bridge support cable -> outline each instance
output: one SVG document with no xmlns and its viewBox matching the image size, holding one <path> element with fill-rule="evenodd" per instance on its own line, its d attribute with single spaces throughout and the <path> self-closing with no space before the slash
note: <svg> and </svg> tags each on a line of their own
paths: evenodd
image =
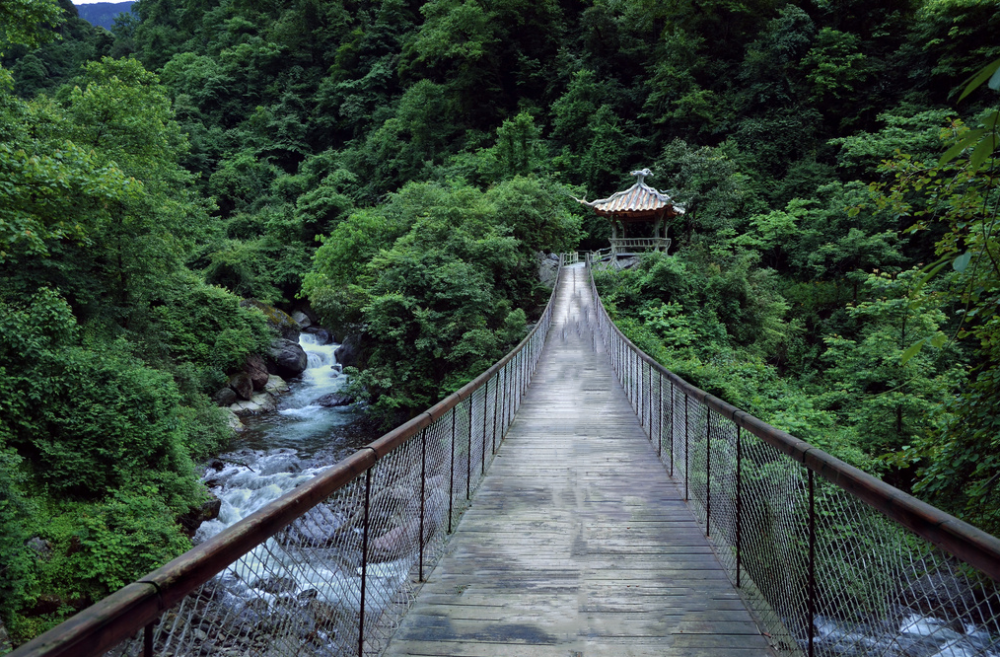
<svg viewBox="0 0 1000 657">
<path fill-rule="evenodd" d="M 486 474 L 528 388 L 552 321 L 556 286 L 565 273 L 562 256 L 550 301 L 530 333 L 507 355 L 459 391 L 226 530 L 14 651 L 9 657 L 131 657 L 161 655 L 232 655 L 290 656 L 380 654 L 428 573 L 440 558 L 448 535 L 468 506 L 471 495 Z"/>
<path fill-rule="evenodd" d="M 683 477 L 684 495 L 735 586 L 779 654 L 788 655 L 1000 655 L 1000 540 L 906 494 L 885 483 L 691 385 L 643 353 L 613 324 L 602 306 L 588 261 L 597 315 L 594 324 L 619 379 L 642 420 L 643 407 L 634 403 L 646 370 L 657 373 L 660 396 L 667 395 L 656 413 L 666 424 L 665 448 L 656 451 L 671 477 Z"/>
</svg>

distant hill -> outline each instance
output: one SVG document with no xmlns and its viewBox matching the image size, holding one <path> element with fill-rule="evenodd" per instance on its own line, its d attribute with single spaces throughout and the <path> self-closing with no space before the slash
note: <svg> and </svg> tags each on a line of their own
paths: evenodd
<svg viewBox="0 0 1000 657">
<path fill-rule="evenodd" d="M 113 27 L 115 17 L 120 13 L 127 12 L 131 10 L 134 0 L 114 3 L 108 2 L 76 5 L 80 17 L 95 26 L 100 26 L 109 30 Z"/>
</svg>

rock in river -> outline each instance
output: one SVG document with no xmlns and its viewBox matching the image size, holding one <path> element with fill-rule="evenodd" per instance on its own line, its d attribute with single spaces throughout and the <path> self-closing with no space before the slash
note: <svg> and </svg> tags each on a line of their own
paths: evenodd
<svg viewBox="0 0 1000 657">
<path fill-rule="evenodd" d="M 241 417 L 275 411 L 278 407 L 274 396 L 267 392 L 254 393 L 250 401 L 238 401 L 229 407 L 237 416 Z"/>
<path fill-rule="evenodd" d="M 287 339 L 278 338 L 271 341 L 270 354 L 276 373 L 282 376 L 296 376 L 302 373 L 308 366 L 308 356 L 298 343 Z"/>
<path fill-rule="evenodd" d="M 252 381 L 254 390 L 260 391 L 264 389 L 268 381 L 269 375 L 263 356 L 255 354 L 248 356 L 243 368 L 244 372 L 248 374 Z"/>
<path fill-rule="evenodd" d="M 362 348 L 360 336 L 351 334 L 344 337 L 344 342 L 335 350 L 335 357 L 338 363 L 346 367 L 351 366 L 358 366 L 362 358 Z"/>
<path fill-rule="evenodd" d="M 238 397 L 236 393 L 231 387 L 228 386 L 221 389 L 213 395 L 213 400 L 220 406 L 227 407 L 237 402 L 238 401 Z"/>
<path fill-rule="evenodd" d="M 336 407 L 349 405 L 355 401 L 354 398 L 347 394 L 334 392 L 321 397 L 315 402 L 319 405 L 325 407 Z"/>
<path fill-rule="evenodd" d="M 270 375 L 268 381 L 265 386 L 265 391 L 274 395 L 285 393 L 290 391 L 289 385 L 278 375 Z"/>
<path fill-rule="evenodd" d="M 240 399 L 247 400 L 251 399 L 254 389 L 253 381 L 249 375 L 244 372 L 240 372 L 231 376 L 229 380 L 229 386 L 237 395 Z"/>
<path fill-rule="evenodd" d="M 304 312 L 300 311 L 296 311 L 291 314 L 292 319 L 303 329 L 309 328 L 312 324 L 311 320 Z"/>
</svg>

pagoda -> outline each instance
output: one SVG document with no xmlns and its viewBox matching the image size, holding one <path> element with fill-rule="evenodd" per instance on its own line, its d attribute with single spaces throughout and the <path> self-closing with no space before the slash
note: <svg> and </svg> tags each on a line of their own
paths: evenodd
<svg viewBox="0 0 1000 657">
<path fill-rule="evenodd" d="M 638 179 L 633 186 L 624 191 L 620 191 L 605 199 L 590 201 L 576 199 L 581 203 L 590 207 L 599 215 L 610 218 L 612 229 L 610 244 L 611 256 L 628 255 L 641 251 L 668 251 L 671 241 L 667 236 L 667 219 L 684 213 L 684 207 L 673 202 L 670 196 L 647 185 L 643 180 L 653 173 L 647 168 L 630 172 Z"/>
</svg>

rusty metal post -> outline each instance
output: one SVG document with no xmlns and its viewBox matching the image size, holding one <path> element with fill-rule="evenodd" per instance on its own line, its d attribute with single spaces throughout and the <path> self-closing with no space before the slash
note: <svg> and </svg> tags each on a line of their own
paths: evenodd
<svg viewBox="0 0 1000 657">
<path fill-rule="evenodd" d="M 688 400 L 689 398 L 685 392 L 685 421 L 684 444 L 684 465 L 685 501 L 688 501 L 689 497 L 689 469 L 688 465 L 689 443 L 689 423 Z"/>
<path fill-rule="evenodd" d="M 807 469 L 808 475 L 809 510 L 808 524 L 809 540 L 808 569 L 808 657 L 814 657 L 815 613 L 816 582 L 815 577 L 815 546 L 816 540 L 815 517 L 814 475 L 812 469 Z"/>
<path fill-rule="evenodd" d="M 448 522 L 447 534 L 452 534 L 452 519 L 453 511 L 454 489 L 455 454 L 456 422 L 456 411 L 453 407 L 452 412 L 451 443 L 450 458 L 449 493 Z"/>
<path fill-rule="evenodd" d="M 622 385 L 627 395 L 627 387 L 625 383 L 624 363 L 623 358 L 624 355 L 622 350 L 623 346 L 618 336 L 611 334 L 611 339 L 615 341 L 616 362 L 617 362 L 616 372 L 620 385 Z"/>
<path fill-rule="evenodd" d="M 648 415 L 648 421 L 649 439 L 652 440 L 653 433 L 653 429 L 652 398 L 653 369 L 652 365 L 648 365 L 647 407 Z"/>
<path fill-rule="evenodd" d="M 153 647 L 154 629 L 155 623 L 148 623 L 144 629 L 144 636 L 143 657 L 153 657 L 154 653 Z"/>
<path fill-rule="evenodd" d="M 504 426 L 505 430 L 503 436 L 505 437 L 510 425 L 513 414 L 513 408 L 515 400 L 515 394 L 514 369 L 515 365 L 513 360 L 508 362 L 505 367 L 505 371 L 507 371 L 507 380 L 506 395 L 507 401 Z"/>
<path fill-rule="evenodd" d="M 636 379 L 638 378 L 636 371 L 638 367 L 639 359 L 637 353 L 629 349 L 629 351 L 632 357 L 630 360 L 632 367 L 630 379 L 632 385 L 633 403 L 633 407 L 637 413 L 639 409 L 639 391 Z"/>
<path fill-rule="evenodd" d="M 741 427 L 737 424 L 736 449 L 737 468 L 736 473 L 736 548 L 736 586 L 740 588 L 741 566 L 741 546 L 742 514 L 742 450 Z"/>
<path fill-rule="evenodd" d="M 497 372 L 496 377 L 497 379 L 494 391 L 494 404 L 493 413 L 492 436 L 492 452 L 495 456 L 496 450 L 496 434 L 498 413 L 500 380 L 500 373 Z"/>
<path fill-rule="evenodd" d="M 711 409 L 706 406 L 706 536 L 710 536 L 711 500 Z"/>
<path fill-rule="evenodd" d="M 511 424 L 519 407 L 520 399 L 520 351 L 511 362 L 512 376 L 511 392 L 512 400 L 510 415 Z"/>
<path fill-rule="evenodd" d="M 645 379 L 644 372 L 644 362 L 640 360 L 638 354 L 636 354 L 637 369 L 638 381 L 639 381 L 637 389 L 637 405 L 641 428 L 646 429 L 644 402 L 645 401 L 644 390 Z"/>
<path fill-rule="evenodd" d="M 606 347 L 609 362 L 612 368 L 612 372 L 616 378 L 618 377 L 617 362 L 617 348 L 615 344 L 611 342 L 610 337 Z"/>
<path fill-rule="evenodd" d="M 488 411 L 487 407 L 488 401 L 489 379 L 488 377 L 485 382 L 484 394 L 483 415 L 482 451 L 481 452 L 481 474 L 485 475 L 485 455 L 486 445 L 487 425 Z"/>
<path fill-rule="evenodd" d="M 518 355 L 516 354 L 508 364 L 511 370 L 511 382 L 510 389 L 511 401 L 509 415 L 511 422 L 517 411 L 519 398 L 518 390 L 519 386 L 518 376 L 519 370 L 518 361 L 519 363 Z"/>
<path fill-rule="evenodd" d="M 370 518 L 370 505 L 371 471 L 374 465 L 366 470 L 365 477 L 365 489 L 362 546 L 362 564 L 360 597 L 359 628 L 359 636 L 358 653 L 359 657 L 363 657 L 364 647 L 364 631 L 365 607 L 368 553 L 368 541 Z"/>
<path fill-rule="evenodd" d="M 620 345 L 613 333 L 610 339 L 615 340 L 612 359 L 615 373 L 620 383 L 623 381 L 620 366 Z"/>
<path fill-rule="evenodd" d="M 424 562 L 424 538 L 425 516 L 426 478 L 426 435 L 427 429 L 425 426 L 421 433 L 421 473 L 420 506 L 419 535 L 418 541 L 419 543 L 419 572 L 418 581 L 423 582 L 424 580 L 423 570 Z"/>
<path fill-rule="evenodd" d="M 526 348 L 521 350 L 521 396 L 524 397 L 524 395 L 528 390 L 528 349 Z M 521 408 L 519 404 L 517 408 Z"/>
<path fill-rule="evenodd" d="M 662 458 L 662 447 L 663 433 L 662 428 L 663 420 L 662 387 L 662 372 L 658 372 L 658 422 L 658 446 L 657 453 L 658 457 Z"/>
<path fill-rule="evenodd" d="M 467 477 L 466 496 L 468 501 L 470 499 L 471 479 L 471 465 L 472 445 L 473 423 L 472 410 L 473 412 L 473 401 L 471 397 L 469 399 L 469 414 L 468 423 L 469 429 L 467 463 Z"/>
<path fill-rule="evenodd" d="M 528 375 L 527 368 L 528 360 L 527 358 L 528 354 L 526 349 L 522 349 L 521 354 L 521 385 L 520 389 L 522 398 L 528 386 Z"/>
<path fill-rule="evenodd" d="M 505 376 L 505 406 L 503 426 L 502 439 L 505 437 L 510 425 L 510 417 L 512 416 L 513 396 L 514 383 L 513 380 L 513 367 L 510 361 L 504 366 Z"/>
<path fill-rule="evenodd" d="M 506 365 L 502 368 L 503 380 L 502 388 L 503 390 L 501 397 L 500 438 L 501 444 L 505 435 L 507 406 L 508 401 L 507 386 L 508 378 Z"/>
<path fill-rule="evenodd" d="M 634 411 L 636 407 L 634 401 L 634 355 L 630 349 L 623 344 L 623 348 L 626 348 L 627 362 L 627 372 L 626 379 L 628 387 L 628 393 L 630 405 L 631 405 Z"/>
<path fill-rule="evenodd" d="M 674 456 L 675 452 L 674 429 L 675 408 L 674 397 L 674 385 L 671 380 L 670 385 L 670 445 L 669 468 L 671 479 L 674 475 Z"/>
<path fill-rule="evenodd" d="M 519 371 L 520 382 L 518 400 L 518 409 L 519 409 L 526 389 L 526 385 L 527 380 L 525 367 L 527 362 L 526 356 L 526 352 L 523 348 L 519 353 L 520 364 Z"/>
<path fill-rule="evenodd" d="M 619 338 L 621 343 L 622 369 L 622 373 L 621 377 L 622 383 L 626 391 L 629 402 L 631 407 L 631 388 L 629 382 L 629 375 L 631 371 L 631 359 L 628 354 L 624 341 Z"/>
</svg>

